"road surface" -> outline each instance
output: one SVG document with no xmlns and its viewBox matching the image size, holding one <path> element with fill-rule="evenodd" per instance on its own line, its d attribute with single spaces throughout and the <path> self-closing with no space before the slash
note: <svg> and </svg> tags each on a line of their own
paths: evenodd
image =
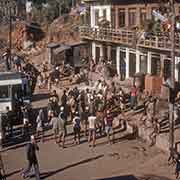
<svg viewBox="0 0 180 180">
<path fill-rule="evenodd" d="M 39 142 L 40 151 L 37 153 L 39 161 L 41 174 L 41 179 L 52 180 L 174 180 L 174 167 L 169 167 L 167 164 L 167 154 L 154 147 L 148 147 L 148 145 L 138 140 L 123 132 L 117 132 L 116 137 L 115 135 L 116 140 L 115 144 L 111 145 L 107 144 L 107 140 L 105 137 L 97 139 L 95 148 L 90 148 L 87 143 L 87 141 L 84 137 L 80 140 L 83 142 L 79 145 L 73 145 L 73 136 L 68 136 L 66 139 L 65 149 L 58 147 L 54 142 L 53 137 L 51 134 L 51 130 L 46 132 L 46 139 L 45 143 Z M 27 162 L 25 156 L 25 148 L 24 144 L 20 144 L 20 145 L 10 148 L 2 154 L 3 159 L 8 180 L 21 180 L 20 173 L 21 169 L 27 166 Z M 47 92 L 41 92 L 41 95 L 35 95 L 35 100 L 33 104 L 34 108 L 46 107 L 47 103 L 47 94 L 42 94 Z M 68 127 L 70 133 L 72 131 L 71 127 Z M 30 178 L 34 180 L 34 177 Z"/>
</svg>

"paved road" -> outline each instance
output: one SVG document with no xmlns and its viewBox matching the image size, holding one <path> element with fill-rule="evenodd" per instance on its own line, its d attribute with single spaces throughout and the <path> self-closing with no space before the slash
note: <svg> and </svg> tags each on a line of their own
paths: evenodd
<svg viewBox="0 0 180 180">
<path fill-rule="evenodd" d="M 106 138 L 101 138 L 97 140 L 97 144 L 95 148 L 89 148 L 85 138 L 81 138 L 83 142 L 79 145 L 73 146 L 73 136 L 67 136 L 66 146 L 65 150 L 57 146 L 54 142 L 51 135 L 51 131 L 48 131 L 45 143 L 39 143 L 40 151 L 38 154 L 42 179 L 51 180 L 101 180 L 99 179 L 108 180 L 174 180 L 173 168 L 167 166 L 167 155 L 154 147 L 149 148 L 146 144 L 135 139 L 134 139 L 125 133 L 120 132 L 116 134 L 116 143 L 108 146 Z M 14 149 L 10 149 L 2 153 L 8 180 L 20 180 L 20 170 L 27 165 L 25 157 L 25 147 L 21 145 Z M 35 101 L 33 105 L 37 107 L 46 106 L 47 100 L 42 94 L 40 100 L 41 101 Z M 70 127 L 68 131 L 72 131 Z"/>
</svg>

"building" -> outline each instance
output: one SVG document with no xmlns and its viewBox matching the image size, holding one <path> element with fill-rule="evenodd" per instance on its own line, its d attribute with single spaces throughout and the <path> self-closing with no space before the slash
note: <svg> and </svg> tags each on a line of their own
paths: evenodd
<svg viewBox="0 0 180 180">
<path fill-rule="evenodd" d="M 154 36 L 154 35 L 149 38 L 144 38 L 144 28 L 142 28 L 147 20 L 156 18 L 152 15 L 153 10 L 155 10 L 161 6 L 156 0 L 148 0 L 146 5 L 143 0 L 110 0 L 106 2 L 102 3 L 102 1 L 85 0 L 88 4 L 90 11 L 90 25 L 83 25 L 80 29 L 81 34 L 81 38 L 90 42 L 91 50 L 91 54 L 94 59 L 98 62 L 100 58 L 107 60 L 111 60 L 115 66 L 118 74 L 121 78 L 123 80 L 133 77 L 135 73 L 142 73 L 157 76 L 163 74 L 165 81 L 170 75 L 170 66 L 171 56 L 170 52 L 171 48 L 171 42 L 169 37 L 164 35 L 160 36 Z M 176 62 L 175 77 L 176 81 L 180 81 L 180 40 L 177 35 L 175 44 L 176 46 Z M 176 15 L 180 15 L 180 2 L 176 1 L 175 7 Z M 106 26 L 101 26 L 99 20 L 104 19 L 110 23 Z"/>
<path fill-rule="evenodd" d="M 25 17 L 25 4 L 26 0 L 1 0 L 0 3 L 0 22 L 5 21 L 3 22 L 8 22 L 8 21 L 10 14 L 10 8 L 11 10 L 11 15 L 14 17 L 22 18 Z"/>
</svg>

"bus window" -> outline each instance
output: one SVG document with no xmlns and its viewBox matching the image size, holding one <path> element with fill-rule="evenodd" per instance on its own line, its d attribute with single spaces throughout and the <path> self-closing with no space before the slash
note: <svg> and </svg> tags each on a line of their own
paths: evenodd
<svg viewBox="0 0 180 180">
<path fill-rule="evenodd" d="M 21 84 L 17 85 L 13 85 L 12 88 L 12 98 L 14 99 L 18 99 L 22 98 L 23 94 L 21 86 Z"/>
<path fill-rule="evenodd" d="M 9 90 L 8 86 L 0 86 L 0 99 L 9 98 Z"/>
</svg>

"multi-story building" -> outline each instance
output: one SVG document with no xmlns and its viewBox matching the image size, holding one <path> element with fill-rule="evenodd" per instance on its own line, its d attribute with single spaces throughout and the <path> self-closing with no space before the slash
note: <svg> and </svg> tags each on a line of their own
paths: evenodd
<svg viewBox="0 0 180 180">
<path fill-rule="evenodd" d="M 169 37 L 164 35 L 160 36 L 152 36 L 146 39 L 142 35 L 144 31 L 142 30 L 137 31 L 137 27 L 140 29 L 148 19 L 155 19 L 152 12 L 159 7 L 159 3 L 155 0 L 148 0 L 145 5 L 144 0 L 117 0 L 101 1 L 85 0 L 89 2 L 90 16 L 90 24 L 84 25 L 80 28 L 81 36 L 82 40 L 86 40 L 90 43 L 91 53 L 92 57 L 97 61 L 99 61 L 100 57 L 104 58 L 106 60 L 111 60 L 114 65 L 116 66 L 117 74 L 120 75 L 122 80 L 132 77 L 136 73 L 141 72 L 145 74 L 156 75 L 160 75 L 162 71 L 165 77 L 170 76 L 171 52 L 170 54 L 171 46 L 171 41 Z M 176 45 L 176 60 L 175 77 L 176 81 L 180 81 L 180 40 L 178 36 L 176 36 L 175 47 Z M 175 6 L 176 15 L 180 15 L 180 4 L 177 0 Z M 109 22 L 109 26 L 101 26 L 99 22 L 100 19 L 105 19 Z"/>
</svg>

